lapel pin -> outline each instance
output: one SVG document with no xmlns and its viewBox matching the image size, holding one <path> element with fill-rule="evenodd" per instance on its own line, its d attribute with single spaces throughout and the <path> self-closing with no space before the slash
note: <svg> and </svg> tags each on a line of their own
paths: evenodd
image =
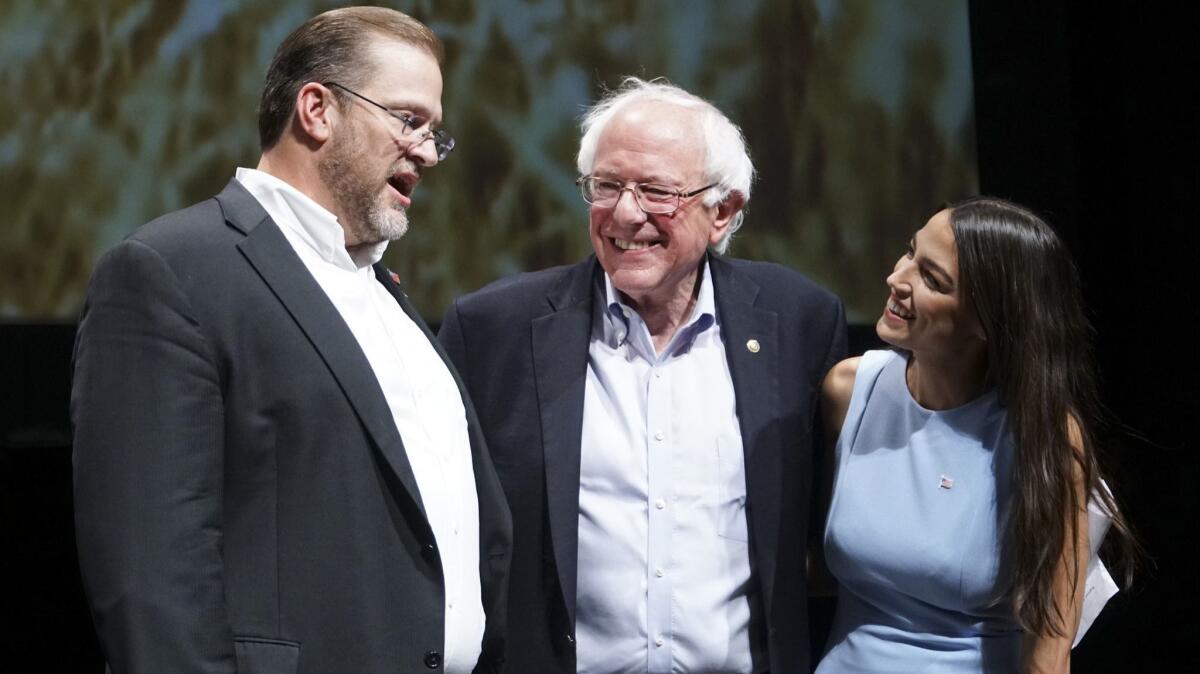
<svg viewBox="0 0 1200 674">
<path fill-rule="evenodd" d="M 755 339 L 749 339 L 746 343 L 746 347 L 749 352 L 754 353 L 758 353 L 761 348 L 760 343 Z"/>
<path fill-rule="evenodd" d="M 951 478 L 944 475 L 940 475 L 939 488 L 950 490 L 954 485 L 954 480 Z"/>
<path fill-rule="evenodd" d="M 394 283 L 395 283 L 400 286 L 400 279 L 399 275 L 395 272 L 389 272 L 390 276 Z"/>
</svg>

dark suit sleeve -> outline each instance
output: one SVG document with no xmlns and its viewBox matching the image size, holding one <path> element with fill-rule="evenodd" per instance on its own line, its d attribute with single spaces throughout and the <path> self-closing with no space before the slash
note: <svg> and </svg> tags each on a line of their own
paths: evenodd
<svg viewBox="0 0 1200 674">
<path fill-rule="evenodd" d="M 836 314 L 832 331 L 830 343 L 828 348 L 820 377 L 817 382 L 819 390 L 824 377 L 832 367 L 846 357 L 848 347 L 847 328 L 844 305 L 841 301 L 836 300 Z"/>
<path fill-rule="evenodd" d="M 831 368 L 846 357 L 848 348 L 847 329 L 844 306 L 841 301 L 837 300 L 830 341 L 819 376 L 814 385 L 813 408 L 811 412 L 813 420 L 813 475 L 817 476 L 819 485 L 825 476 L 831 474 L 830 457 L 825 449 L 829 440 L 838 434 L 839 429 L 829 429 L 824 427 L 820 405 L 822 385 L 825 376 Z M 822 551 L 825 522 L 829 503 L 827 490 L 823 486 L 812 490 L 812 501 L 810 505 L 810 544 L 817 551 Z"/>
<path fill-rule="evenodd" d="M 104 653 L 114 674 L 128 672 L 233 672 L 235 668 L 233 638 L 225 607 L 221 556 L 223 439 L 222 394 L 212 346 L 202 335 L 179 281 L 161 256 L 145 244 L 128 240 L 103 257 L 93 277 L 76 338 L 71 412 L 74 429 L 74 492 L 77 542 L 84 585 Z"/>
<path fill-rule="evenodd" d="M 466 347 L 459 316 L 457 301 L 454 301 L 446 312 L 438 332 L 438 338 L 465 384 L 468 380 L 467 376 Z"/>
</svg>

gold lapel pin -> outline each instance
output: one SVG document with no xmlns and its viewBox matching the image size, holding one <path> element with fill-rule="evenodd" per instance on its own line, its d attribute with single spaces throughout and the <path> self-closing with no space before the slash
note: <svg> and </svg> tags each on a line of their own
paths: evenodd
<svg viewBox="0 0 1200 674">
<path fill-rule="evenodd" d="M 749 352 L 754 353 L 758 353 L 761 348 L 760 343 L 755 339 L 751 339 L 746 342 L 746 347 Z"/>
</svg>

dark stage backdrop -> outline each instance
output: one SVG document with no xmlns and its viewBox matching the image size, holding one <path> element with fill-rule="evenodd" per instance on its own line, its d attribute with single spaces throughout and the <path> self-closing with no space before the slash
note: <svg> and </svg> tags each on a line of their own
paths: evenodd
<svg viewBox="0 0 1200 674">
<path fill-rule="evenodd" d="M 905 238 L 941 202 L 979 189 L 1025 202 L 1044 213 L 1067 239 L 1082 269 L 1109 404 L 1124 426 L 1112 437 L 1114 482 L 1150 553 L 1136 588 L 1115 598 L 1074 655 L 1074 672 L 1194 671 L 1196 665 L 1198 466 L 1190 421 L 1199 408 L 1186 328 L 1197 252 L 1196 10 L 1182 3 L 1129 6 L 1066 2 L 833 0 L 719 2 L 463 2 L 396 2 L 434 27 L 447 43 L 446 124 L 464 143 L 422 186 L 413 209 L 414 228 L 388 255 L 432 319 L 453 296 L 506 273 L 570 261 L 585 252 L 584 210 L 571 186 L 578 111 L 605 85 L 616 85 L 621 74 L 663 75 L 715 101 L 744 127 L 761 174 L 735 255 L 780 260 L 815 276 L 848 298 L 854 319 L 869 322 L 878 310 L 883 278 Z M 216 192 L 237 166 L 255 163 L 254 110 L 263 68 L 278 41 L 307 16 L 333 3 L 291 2 L 6 0 L 0 17 L 0 267 L 0 522 L 6 545 L 6 637 L 0 640 L 0 658 L 8 671 L 101 672 L 103 668 L 79 585 L 71 525 L 70 440 L 66 414 L 73 322 L 94 256 L 145 220 Z M 851 334 L 860 350 L 873 343 L 870 327 L 860 324 Z"/>
<path fill-rule="evenodd" d="M 1196 639 L 1200 631 L 1200 549 L 1197 536 L 1199 466 L 1194 420 L 1200 407 L 1193 363 L 1190 304 L 1200 290 L 1195 273 L 1200 246 L 1196 201 L 1200 191 L 1200 165 L 1197 161 L 1197 5 L 1193 3 L 1016 3 L 1005 0 L 972 0 L 971 17 L 982 190 L 1024 202 L 1045 214 L 1064 236 L 1079 263 L 1103 379 L 1103 397 L 1119 423 L 1110 438 L 1109 472 L 1149 553 L 1134 588 L 1115 597 L 1074 655 L 1074 672 L 1192 672 L 1200 665 Z"/>
<path fill-rule="evenodd" d="M 444 125 L 460 142 L 447 162 L 430 172 L 416 194 L 410 233 L 388 251 L 386 261 L 401 277 L 424 316 L 438 318 L 454 297 L 505 275 L 574 261 L 587 254 L 586 208 L 574 184 L 579 116 L 604 87 L 616 87 L 623 76 L 664 77 L 715 102 L 743 127 L 760 174 L 734 254 L 778 261 L 806 271 L 847 299 L 852 319 L 876 317 L 885 294 L 882 279 L 909 236 L 941 201 L 977 191 L 967 0 L 876 2 L 872 0 L 789 0 L 697 1 L 465 0 L 389 3 L 428 23 L 446 43 Z M 279 42 L 307 17 L 340 3 L 294 0 L 96 1 L 8 0 L 0 12 L 0 65 L 0 169 L 0 317 L 9 320 L 72 320 L 77 314 L 94 258 L 144 222 L 217 193 L 237 167 L 257 163 L 256 107 L 265 68 Z"/>
</svg>

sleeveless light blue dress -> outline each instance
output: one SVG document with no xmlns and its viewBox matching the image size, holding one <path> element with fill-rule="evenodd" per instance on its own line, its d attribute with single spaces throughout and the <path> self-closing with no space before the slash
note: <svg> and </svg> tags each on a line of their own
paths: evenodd
<svg viewBox="0 0 1200 674">
<path fill-rule="evenodd" d="M 931 673 L 1014 672 L 1018 669 L 1022 634 L 1012 615 L 1012 603 L 1005 572 L 1003 537 L 1012 501 L 1013 450 L 1005 411 L 993 390 L 952 411 L 934 411 L 923 408 L 910 396 L 905 380 L 906 354 L 888 350 L 867 352 L 859 364 L 847 415 L 838 441 L 835 486 L 825 533 L 825 560 L 839 583 L 837 610 L 827 652 L 817 669 L 818 674 L 927 672 Z"/>
</svg>

